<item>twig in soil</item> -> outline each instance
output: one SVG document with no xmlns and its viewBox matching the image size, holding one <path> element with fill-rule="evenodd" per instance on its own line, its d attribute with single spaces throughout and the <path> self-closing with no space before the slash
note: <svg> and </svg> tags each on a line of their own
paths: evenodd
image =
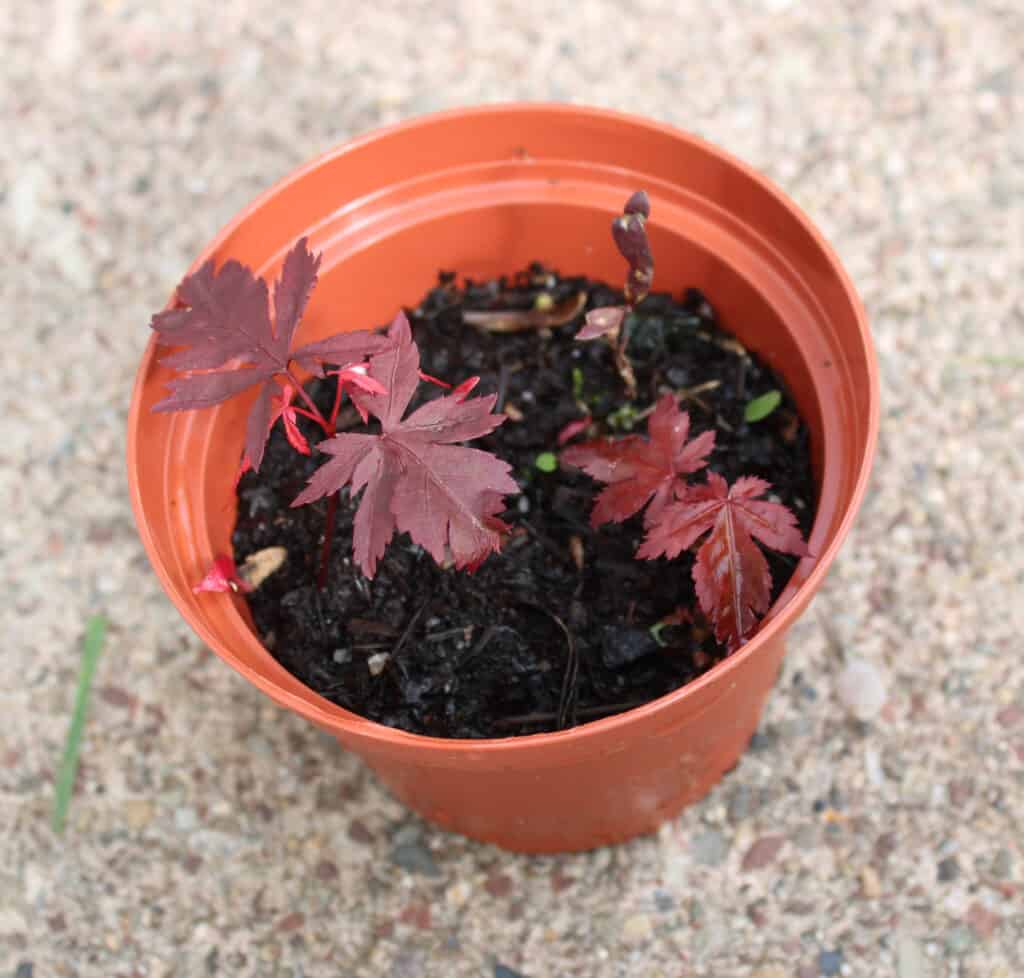
<svg viewBox="0 0 1024 978">
<path fill-rule="evenodd" d="M 559 730 L 576 725 L 576 706 L 578 695 L 578 682 L 579 658 L 574 638 L 570 630 L 558 615 L 541 605 L 528 600 L 518 599 L 520 604 L 540 612 L 554 621 L 562 632 L 567 642 L 567 659 L 560 694 L 556 726 Z"/>
<path fill-rule="evenodd" d="M 425 635 L 423 641 L 432 643 L 444 641 L 450 638 L 461 637 L 466 638 L 471 637 L 473 625 L 457 627 Z M 467 637 L 467 627 L 470 631 L 470 635 Z"/>
<path fill-rule="evenodd" d="M 394 663 L 405 676 L 405 670 L 404 665 L 398 658 L 399 653 L 407 642 L 423 614 L 431 603 L 432 599 L 432 594 L 422 603 L 418 609 L 411 617 L 401 635 L 391 650 L 390 655 L 390 661 Z"/>
<path fill-rule="evenodd" d="M 568 726 L 575 726 L 578 721 L 576 711 L 578 695 L 578 681 L 579 659 L 574 638 L 569 629 L 559 617 L 551 612 L 551 616 L 562 630 L 567 642 L 568 650 L 567 662 L 560 694 L 557 723 L 558 729 L 564 729 Z"/>
<path fill-rule="evenodd" d="M 726 337 L 717 337 L 708 332 L 697 330 L 696 336 L 703 341 L 710 343 L 717 346 L 721 349 L 740 357 L 749 358 L 750 355 L 748 351 L 739 341 L 734 338 Z"/>
<path fill-rule="evenodd" d="M 509 333 L 552 328 L 570 323 L 582 312 L 587 300 L 587 293 L 581 291 L 548 309 L 510 310 L 468 310 L 463 313 L 463 321 L 487 332 L 500 333 Z"/>
<path fill-rule="evenodd" d="M 704 393 L 713 391 L 721 386 L 721 381 L 717 379 L 713 379 L 690 387 L 681 389 L 674 392 L 678 400 L 683 401 L 693 401 L 701 405 L 705 410 L 709 410 L 705 404 L 699 399 L 698 395 Z"/>
<path fill-rule="evenodd" d="M 643 705 L 647 701 L 630 701 L 619 703 L 607 704 L 581 708 L 577 712 L 577 721 L 581 719 L 592 719 L 624 712 Z M 554 712 L 537 712 L 526 714 L 494 719 L 494 727 L 514 727 L 529 724 L 550 722 L 558 715 Z"/>
<path fill-rule="evenodd" d="M 737 356 L 745 358 L 749 358 L 749 353 L 745 347 L 735 338 L 725 337 L 717 337 L 712 341 L 720 348 Z"/>
<path fill-rule="evenodd" d="M 722 385 L 720 380 L 713 379 L 691 387 L 672 390 L 671 392 L 676 399 L 681 402 L 692 401 L 702 408 L 707 413 L 711 413 L 711 408 L 697 395 L 715 390 Z M 639 422 L 649 417 L 657 407 L 657 398 L 654 403 L 640 411 L 632 413 L 631 419 L 634 426 Z"/>
</svg>

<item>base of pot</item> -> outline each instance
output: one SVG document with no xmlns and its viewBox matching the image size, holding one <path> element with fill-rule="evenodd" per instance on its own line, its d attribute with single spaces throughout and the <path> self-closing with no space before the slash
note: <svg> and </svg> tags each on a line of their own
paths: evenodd
<svg viewBox="0 0 1024 978">
<path fill-rule="evenodd" d="M 559 734 L 544 734 L 497 742 L 521 742 L 522 752 L 518 759 L 498 758 L 486 750 L 461 749 L 467 742 L 455 742 L 448 758 L 424 756 L 415 764 L 400 764 L 395 756 L 377 759 L 364 745 L 358 748 L 383 784 L 402 802 L 423 818 L 447 830 L 518 853 L 549 854 L 585 851 L 651 833 L 709 792 L 738 763 L 757 728 L 768 692 L 777 677 L 785 647 L 780 640 L 764 650 L 746 685 L 733 685 L 696 712 L 672 718 L 672 711 L 657 711 L 651 716 L 627 722 L 644 708 L 621 715 L 624 728 L 619 737 L 593 737 L 589 750 L 570 749 Z"/>
</svg>

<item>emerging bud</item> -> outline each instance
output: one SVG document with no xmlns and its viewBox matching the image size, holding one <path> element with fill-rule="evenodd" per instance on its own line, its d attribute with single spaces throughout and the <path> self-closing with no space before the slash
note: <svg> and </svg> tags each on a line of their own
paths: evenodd
<svg viewBox="0 0 1024 978">
<path fill-rule="evenodd" d="M 630 307 L 639 304 L 648 294 L 653 278 L 654 265 L 646 230 L 646 220 L 650 209 L 646 194 L 640 190 L 627 201 L 623 215 L 612 222 L 612 234 L 619 251 L 630 265 L 624 292 Z"/>
<path fill-rule="evenodd" d="M 623 209 L 623 214 L 637 214 L 646 219 L 650 213 L 650 206 L 649 199 L 645 191 L 640 190 L 635 192 L 628 200 Z"/>
</svg>

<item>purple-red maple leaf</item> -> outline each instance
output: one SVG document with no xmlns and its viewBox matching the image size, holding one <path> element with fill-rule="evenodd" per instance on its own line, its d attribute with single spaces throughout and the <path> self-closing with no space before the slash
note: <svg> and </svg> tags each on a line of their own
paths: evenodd
<svg viewBox="0 0 1024 978">
<path fill-rule="evenodd" d="M 181 282 L 177 290 L 178 307 L 154 315 L 151 324 L 162 345 L 184 347 L 164 358 L 162 363 L 186 373 L 169 381 L 170 394 L 153 408 L 163 412 L 197 409 L 215 405 L 257 384 L 262 385 L 247 420 L 245 458 L 253 469 L 258 471 L 273 418 L 274 375 L 287 374 L 290 359 L 318 373 L 323 362 L 347 362 L 361 359 L 386 347 L 386 338 L 364 331 L 344 334 L 291 350 L 294 335 L 316 282 L 321 256 L 311 254 L 303 237 L 286 256 L 280 277 L 275 284 L 271 319 L 267 284 L 239 261 L 229 260 L 216 270 L 212 258 Z"/>
<path fill-rule="evenodd" d="M 791 511 L 782 504 L 760 499 L 771 487 L 765 480 L 741 476 L 730 488 L 719 474 L 709 471 L 706 484 L 690 487 L 682 499 L 665 507 L 657 520 L 649 524 L 646 538 L 636 553 L 638 558 L 675 557 L 693 545 L 704 533 L 711 531 L 698 552 L 692 573 L 701 609 L 714 626 L 716 639 L 731 652 L 743 644 L 769 606 L 772 581 L 767 561 L 754 538 L 773 550 L 803 557 L 809 553 Z"/>
<path fill-rule="evenodd" d="M 585 317 L 585 323 L 575 336 L 576 340 L 583 341 L 595 339 L 610 333 L 618 334 L 625 316 L 628 310 L 624 305 L 600 307 L 588 312 Z"/>
<path fill-rule="evenodd" d="M 591 525 L 596 527 L 608 522 L 621 522 L 637 513 L 646 505 L 645 522 L 648 526 L 658 518 L 662 510 L 685 486 L 685 476 L 704 467 L 715 442 L 715 433 L 708 430 L 689 442 L 690 416 L 681 411 L 673 394 L 664 394 L 647 422 L 649 438 L 633 435 L 616 439 L 600 439 L 567 448 L 559 456 L 564 463 L 580 468 L 593 478 L 608 484 L 598 497 L 591 516 Z"/>
<path fill-rule="evenodd" d="M 496 395 L 466 400 L 461 393 L 441 397 L 423 404 L 407 418 L 402 419 L 419 383 L 420 357 L 405 316 L 399 312 L 388 333 L 392 347 L 370 359 L 368 375 L 385 387 L 386 393 L 351 392 L 358 407 L 380 420 L 381 434 L 341 433 L 317 445 L 320 450 L 332 456 L 314 475 L 292 506 L 305 504 L 350 486 L 353 496 L 364 489 L 354 521 L 354 559 L 368 578 L 373 576 L 380 557 L 396 531 L 406 532 L 440 564 L 450 552 L 457 567 L 475 567 L 490 553 L 499 550 L 507 526 L 496 517 L 504 508 L 503 495 L 519 492 L 508 465 L 489 453 L 456 444 L 491 433 L 506 417 L 492 412 Z"/>
</svg>

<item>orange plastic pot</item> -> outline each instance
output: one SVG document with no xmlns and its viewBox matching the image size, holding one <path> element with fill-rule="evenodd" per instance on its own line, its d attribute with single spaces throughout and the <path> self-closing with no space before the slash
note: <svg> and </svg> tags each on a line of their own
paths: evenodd
<svg viewBox="0 0 1024 978">
<path fill-rule="evenodd" d="M 752 641 L 698 680 L 641 708 L 559 733 L 476 741 L 419 737 L 370 722 L 319 697 L 284 670 L 258 641 L 242 599 L 191 592 L 217 552 L 229 552 L 236 507 L 232 485 L 248 407 L 244 398 L 210 410 L 181 414 L 151 414 L 168 378 L 151 342 L 138 373 L 128 426 L 128 468 L 134 512 L 148 555 L 168 594 L 197 634 L 230 665 L 280 704 L 304 716 L 361 756 L 401 801 L 438 825 L 511 849 L 536 853 L 587 849 L 648 832 L 701 796 L 737 761 L 754 731 L 783 657 L 786 632 L 820 586 L 864 495 L 878 424 L 878 373 L 864 313 L 850 282 L 829 246 L 794 204 L 754 171 L 713 146 L 668 126 L 602 110 L 558 105 L 507 105 L 453 111 L 382 130 L 331 151 L 280 182 L 231 222 L 196 260 L 237 258 L 270 277 L 277 274 L 285 251 L 303 234 L 323 256 L 321 279 L 301 329 L 301 343 L 335 331 L 385 324 L 402 304 L 415 304 L 444 268 L 479 279 L 517 270 L 533 260 L 616 282 L 624 268 L 609 235 L 609 222 L 632 191 L 646 188 L 652 203 L 650 230 L 660 290 L 699 286 L 713 299 L 726 326 L 784 376 L 812 433 L 813 462 L 820 493 L 811 549 Z"/>
</svg>

